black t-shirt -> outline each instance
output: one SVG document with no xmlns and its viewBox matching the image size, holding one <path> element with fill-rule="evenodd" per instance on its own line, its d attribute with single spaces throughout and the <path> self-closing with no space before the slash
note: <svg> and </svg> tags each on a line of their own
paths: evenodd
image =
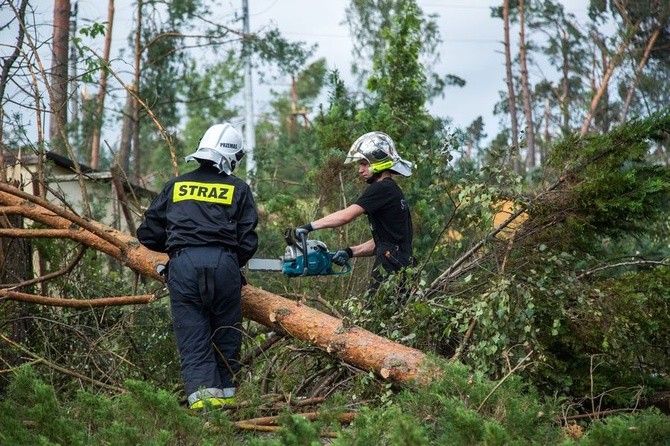
<svg viewBox="0 0 670 446">
<path fill-rule="evenodd" d="M 402 191 L 392 178 L 386 178 L 369 185 L 355 203 L 363 208 L 368 217 L 374 241 L 377 248 L 387 243 L 398 246 L 399 250 L 409 256 L 412 252 L 412 240 L 413 230 L 410 209 Z"/>
</svg>

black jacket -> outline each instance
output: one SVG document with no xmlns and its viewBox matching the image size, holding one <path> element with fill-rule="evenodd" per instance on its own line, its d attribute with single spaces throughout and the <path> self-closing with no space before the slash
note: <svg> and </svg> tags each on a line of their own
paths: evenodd
<svg viewBox="0 0 670 446">
<path fill-rule="evenodd" d="M 255 231 L 258 221 L 256 206 L 249 186 L 243 181 L 233 175 L 220 174 L 211 164 L 204 164 L 193 171 L 169 180 L 145 213 L 145 219 L 137 231 L 137 236 L 140 242 L 151 250 L 172 254 L 182 248 L 201 246 L 224 246 L 237 254 L 239 266 L 242 267 L 256 252 L 258 245 L 258 238 Z"/>
</svg>

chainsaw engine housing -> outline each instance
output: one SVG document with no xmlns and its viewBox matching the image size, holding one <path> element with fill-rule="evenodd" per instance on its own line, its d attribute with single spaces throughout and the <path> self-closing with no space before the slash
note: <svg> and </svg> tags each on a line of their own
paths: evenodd
<svg viewBox="0 0 670 446">
<path fill-rule="evenodd" d="M 305 257 L 303 253 L 303 248 L 296 244 L 293 244 L 286 247 L 283 259 L 284 260 L 282 273 L 290 277 L 326 275 L 338 274 L 332 270 L 332 253 L 329 253 L 327 247 L 323 242 L 315 240 L 306 240 L 307 253 Z M 305 265 L 305 258 L 307 260 Z"/>
</svg>

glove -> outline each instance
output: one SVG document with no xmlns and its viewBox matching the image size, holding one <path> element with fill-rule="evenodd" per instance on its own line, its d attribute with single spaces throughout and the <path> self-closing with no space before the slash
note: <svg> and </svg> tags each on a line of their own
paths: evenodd
<svg viewBox="0 0 670 446">
<path fill-rule="evenodd" d="M 314 229 L 311 223 L 308 223 L 308 224 L 298 227 L 294 230 L 295 237 L 300 240 L 304 237 L 306 237 L 308 233 L 314 230 Z"/>
<path fill-rule="evenodd" d="M 158 274 L 165 279 L 167 279 L 167 266 L 163 264 L 158 264 L 155 269 Z"/>
<path fill-rule="evenodd" d="M 334 263 L 340 266 L 344 266 L 349 259 L 353 257 L 353 252 L 351 248 L 347 246 L 347 248 L 339 250 L 333 255 L 332 259 L 333 263 Z"/>
</svg>

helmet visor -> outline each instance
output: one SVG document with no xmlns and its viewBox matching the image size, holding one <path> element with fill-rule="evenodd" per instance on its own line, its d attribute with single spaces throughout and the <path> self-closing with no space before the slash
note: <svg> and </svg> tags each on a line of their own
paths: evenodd
<svg viewBox="0 0 670 446">
<path fill-rule="evenodd" d="M 401 158 L 397 158 L 399 159 L 395 160 L 393 166 L 389 169 L 395 173 L 407 177 L 411 176 L 414 164 Z"/>
<path fill-rule="evenodd" d="M 195 160 L 209 160 L 217 164 L 220 162 L 223 157 L 220 153 L 212 149 L 206 148 L 200 148 L 192 154 L 185 157 L 185 161 L 187 162 Z"/>
</svg>

